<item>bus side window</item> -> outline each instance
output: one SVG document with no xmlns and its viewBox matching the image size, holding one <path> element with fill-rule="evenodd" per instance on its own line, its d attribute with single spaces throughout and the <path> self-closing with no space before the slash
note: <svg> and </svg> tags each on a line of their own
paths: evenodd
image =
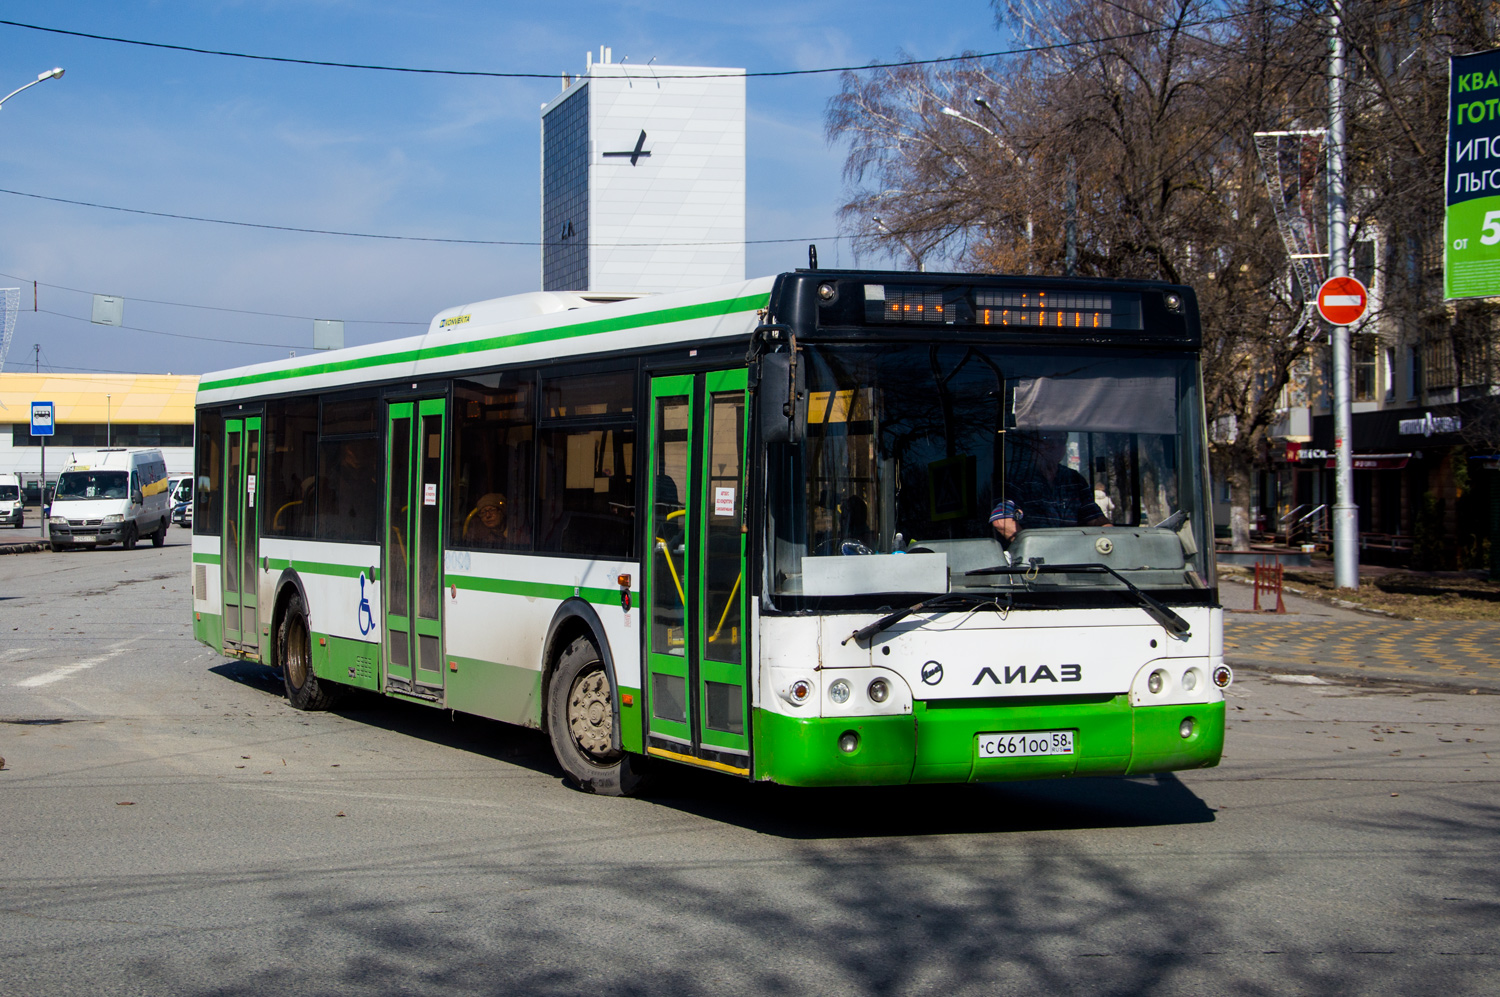
<svg viewBox="0 0 1500 997">
<path fill-rule="evenodd" d="M 270 536 L 309 538 L 315 535 L 317 501 L 317 426 L 318 406 L 316 397 L 269 403 L 266 409 L 264 496 L 262 502 L 263 534 Z"/>
<path fill-rule="evenodd" d="M 534 376 L 527 372 L 485 375 L 483 379 L 456 382 L 454 397 L 454 447 L 452 503 L 449 544 L 460 547 L 530 550 L 532 537 L 532 474 L 535 445 Z M 503 498 L 503 520 L 497 527 L 487 528 L 481 520 L 481 505 L 496 505 Z"/>
</svg>

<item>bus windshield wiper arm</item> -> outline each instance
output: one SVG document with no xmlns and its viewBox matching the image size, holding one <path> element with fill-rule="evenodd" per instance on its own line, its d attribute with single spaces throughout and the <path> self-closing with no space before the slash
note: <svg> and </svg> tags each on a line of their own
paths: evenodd
<svg viewBox="0 0 1500 997">
<path fill-rule="evenodd" d="M 953 601 L 956 597 L 961 601 L 975 599 L 975 596 L 949 592 L 936 595 L 908 607 L 891 612 L 870 624 L 855 631 L 841 642 L 841 646 L 852 640 L 858 643 L 867 640 L 898 622 L 915 613 L 930 609 L 934 609 Z M 978 601 L 988 602 L 988 597 Z"/>
<path fill-rule="evenodd" d="M 1136 586 L 1119 572 L 1107 565 L 1093 563 L 1052 565 L 1040 562 L 1015 566 L 997 566 L 964 572 L 966 576 L 998 575 L 1032 575 L 1039 572 L 1070 574 L 1108 573 L 1123 583 L 1132 594 L 1143 610 L 1166 629 L 1176 636 L 1186 638 L 1191 635 L 1190 624 L 1169 608 Z"/>
</svg>

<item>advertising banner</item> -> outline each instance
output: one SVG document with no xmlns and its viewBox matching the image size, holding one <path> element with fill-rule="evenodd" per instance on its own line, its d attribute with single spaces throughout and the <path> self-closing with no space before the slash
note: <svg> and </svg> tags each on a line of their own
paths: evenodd
<svg viewBox="0 0 1500 997">
<path fill-rule="evenodd" d="M 1500 49 L 1450 58 L 1444 259 L 1445 299 L 1500 296 Z"/>
</svg>

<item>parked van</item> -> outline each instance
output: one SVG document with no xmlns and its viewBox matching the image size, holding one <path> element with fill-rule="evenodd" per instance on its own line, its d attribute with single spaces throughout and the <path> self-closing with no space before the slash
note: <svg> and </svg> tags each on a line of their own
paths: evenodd
<svg viewBox="0 0 1500 997">
<path fill-rule="evenodd" d="M 22 492 L 20 479 L 17 474 L 7 477 L 0 477 L 0 524 L 10 525 L 15 528 L 21 528 L 24 524 L 24 497 Z"/>
<path fill-rule="evenodd" d="M 163 546 L 169 522 L 168 478 L 164 459 L 159 449 L 112 448 L 73 454 L 58 480 L 47 520 L 52 549 L 120 543 L 127 549 L 133 548 L 139 538 L 149 536 L 155 546 Z"/>
</svg>

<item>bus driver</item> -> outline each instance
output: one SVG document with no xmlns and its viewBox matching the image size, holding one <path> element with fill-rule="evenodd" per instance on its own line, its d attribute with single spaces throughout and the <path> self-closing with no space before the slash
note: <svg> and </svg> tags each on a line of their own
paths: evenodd
<svg viewBox="0 0 1500 997">
<path fill-rule="evenodd" d="M 1062 463 L 1066 453 L 1067 433 L 1063 431 L 1044 431 L 1019 435 L 1014 451 L 1016 473 L 1007 476 L 1003 496 L 990 514 L 989 522 L 1005 542 L 1013 540 L 1020 529 L 1033 527 L 1098 526 L 1108 525 L 1109 521 L 1096 501 L 1093 488 L 1081 474 Z"/>
</svg>

